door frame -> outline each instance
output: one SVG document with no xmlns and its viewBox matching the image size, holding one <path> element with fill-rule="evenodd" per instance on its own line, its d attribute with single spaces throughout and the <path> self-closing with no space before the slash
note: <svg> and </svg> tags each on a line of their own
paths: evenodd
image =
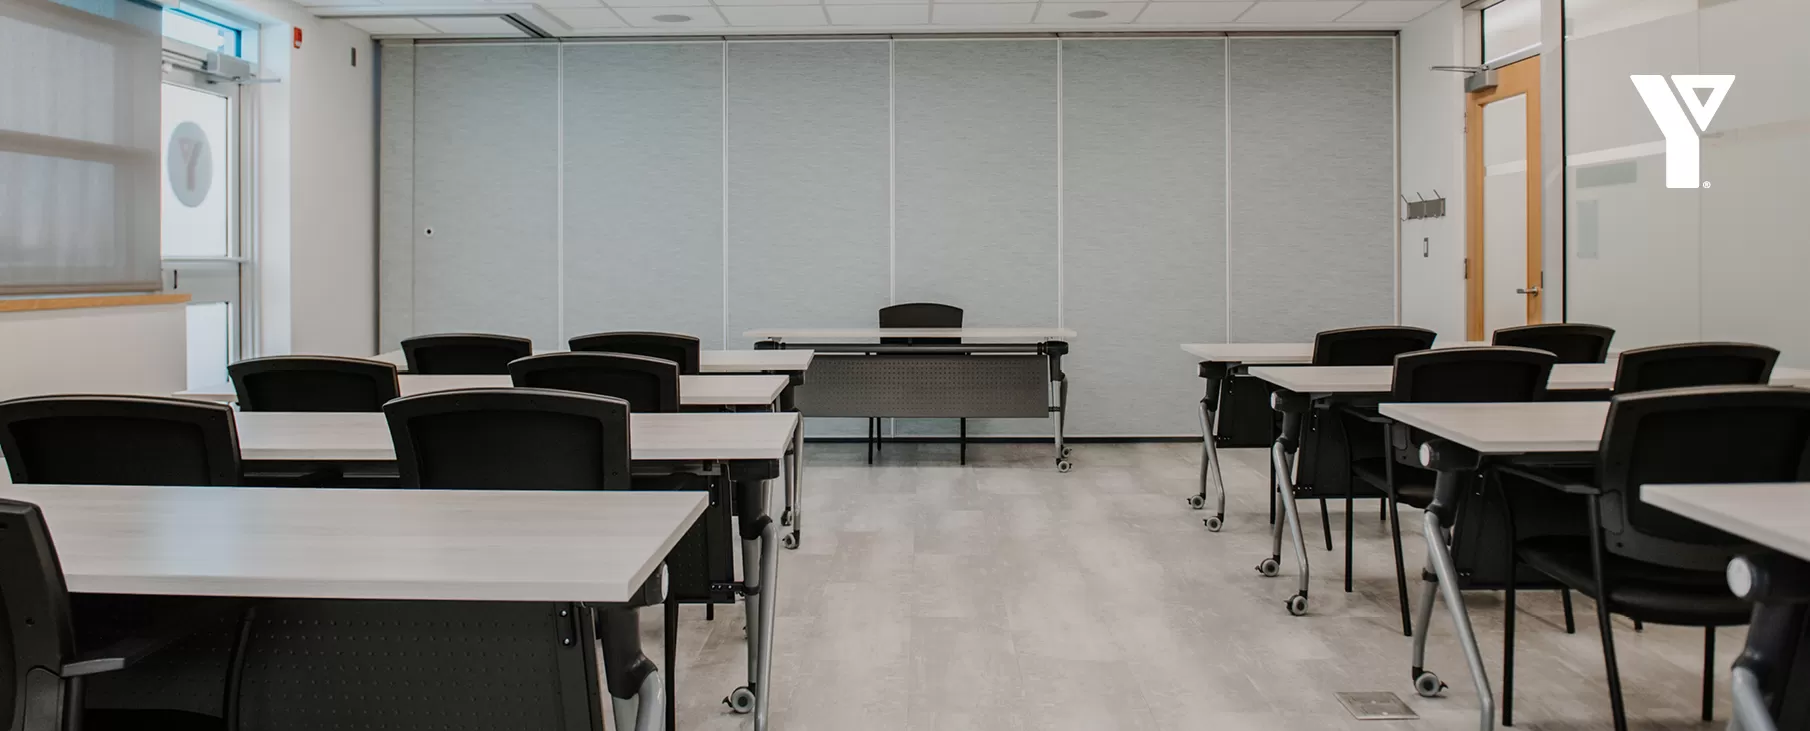
<svg viewBox="0 0 1810 731">
<path fill-rule="evenodd" d="M 1517 96 L 1526 96 L 1527 204 L 1526 283 L 1533 293 L 1526 296 L 1527 324 L 1543 322 L 1543 239 L 1542 235 L 1541 138 L 1540 56 L 1534 55 L 1496 69 L 1497 86 L 1467 94 L 1465 117 L 1467 186 L 1466 307 L 1467 339 L 1474 341 L 1485 341 L 1484 242 L 1484 186 L 1486 170 L 1484 165 L 1483 110 L 1486 105 Z"/>
</svg>

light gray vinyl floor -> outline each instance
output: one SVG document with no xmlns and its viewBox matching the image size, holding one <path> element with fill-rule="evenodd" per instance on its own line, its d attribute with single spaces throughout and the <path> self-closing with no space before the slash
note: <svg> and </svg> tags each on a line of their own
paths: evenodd
<svg viewBox="0 0 1810 731">
<path fill-rule="evenodd" d="M 1453 687 L 1438 699 L 1416 697 L 1409 678 L 1410 643 L 1400 632 L 1389 532 L 1375 501 L 1357 503 L 1355 594 L 1343 593 L 1343 507 L 1332 505 L 1335 551 L 1324 550 L 1317 503 L 1302 502 L 1313 575 L 1310 615 L 1292 618 L 1282 607 L 1298 580 L 1286 547 L 1282 577 L 1262 578 L 1253 568 L 1269 551 L 1263 450 L 1224 451 L 1229 503 L 1225 531 L 1209 534 L 1182 499 L 1196 488 L 1199 444 L 1076 444 L 1072 474 L 1055 473 L 1047 444 L 971 446 L 969 466 L 957 466 L 954 445 L 887 445 L 881 463 L 869 467 L 861 445 L 809 444 L 803 546 L 780 556 L 774 731 L 1225 729 L 1476 729 L 1478 704 L 1443 605 L 1436 611 L 1428 665 Z M 1565 635 L 1556 593 L 1524 592 L 1518 628 L 1516 728 L 1549 731 L 1611 728 L 1593 604 L 1579 596 L 1577 634 Z M 1640 634 L 1618 619 L 1616 638 L 1633 729 L 1721 729 L 1728 716 L 1725 672 L 1745 634 L 1740 628 L 1719 632 L 1716 722 L 1698 721 L 1703 630 L 1650 626 Z M 719 607 L 715 622 L 705 622 L 702 606 L 682 608 L 677 682 L 680 729 L 735 729 L 752 724 L 719 703 L 746 676 L 742 614 L 737 607 Z M 1333 696 L 1339 691 L 1392 691 L 1422 717 L 1412 722 L 1355 721 Z M 1495 592 L 1468 595 L 1493 685 L 1501 689 L 1502 600 Z M 1424 563 L 1418 511 L 1405 511 L 1404 539 L 1411 576 Z M 656 607 L 643 620 L 648 654 L 658 659 L 661 615 Z"/>
</svg>

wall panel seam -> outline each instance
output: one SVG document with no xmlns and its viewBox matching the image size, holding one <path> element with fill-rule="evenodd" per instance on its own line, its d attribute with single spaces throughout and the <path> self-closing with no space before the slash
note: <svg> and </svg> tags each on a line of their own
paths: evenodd
<svg viewBox="0 0 1810 731">
<path fill-rule="evenodd" d="M 729 225 L 729 182 L 728 111 L 729 107 L 728 92 L 729 74 L 728 41 L 721 44 L 721 83 L 720 87 L 721 115 L 720 125 L 721 143 L 721 228 L 722 242 L 721 281 L 721 317 L 722 347 L 727 348 L 729 344 L 729 258 L 730 254 Z"/>
<path fill-rule="evenodd" d="M 564 111 L 565 95 L 565 73 L 564 44 L 556 47 L 556 216 L 556 298 L 556 338 L 560 344 L 566 343 L 565 317 L 566 305 L 564 284 L 566 276 L 564 259 L 565 253 L 565 115 Z"/>
</svg>

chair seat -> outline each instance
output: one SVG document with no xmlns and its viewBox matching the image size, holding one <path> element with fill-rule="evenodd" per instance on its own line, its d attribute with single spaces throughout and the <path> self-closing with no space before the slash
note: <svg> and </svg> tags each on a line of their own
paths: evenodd
<svg viewBox="0 0 1810 731">
<path fill-rule="evenodd" d="M 1748 623 L 1752 609 L 1749 603 L 1734 596 L 1728 589 L 1723 572 L 1688 570 L 1652 564 L 1605 553 L 1605 573 L 1610 576 L 1609 603 L 1613 612 L 1646 622 L 1690 626 L 1739 626 Z M 1594 598 L 1596 586 L 1588 537 L 1548 536 L 1525 540 L 1516 545 L 1522 561 L 1563 584 Z"/>
<path fill-rule="evenodd" d="M 159 709 L 88 709 L 83 712 L 83 727 L 85 731 L 218 731 L 226 728 L 223 719 L 209 715 L 184 711 Z"/>
<path fill-rule="evenodd" d="M 1399 503 L 1415 508 L 1424 509 L 1431 504 L 1434 494 L 1436 472 L 1398 464 L 1394 467 L 1396 497 Z M 1388 483 L 1388 471 L 1383 457 L 1354 460 L 1352 467 L 1353 473 L 1360 479 L 1386 491 Z"/>
</svg>

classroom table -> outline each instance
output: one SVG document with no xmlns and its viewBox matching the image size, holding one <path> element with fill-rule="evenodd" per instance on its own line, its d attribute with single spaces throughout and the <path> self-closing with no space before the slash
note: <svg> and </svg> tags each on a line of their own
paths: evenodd
<svg viewBox="0 0 1810 731">
<path fill-rule="evenodd" d="M 755 713 L 755 731 L 766 731 L 771 692 L 770 673 L 776 600 L 777 555 L 781 540 L 774 524 L 763 515 L 767 478 L 777 475 L 802 426 L 799 414 L 789 412 L 770 413 L 635 413 L 630 416 L 630 455 L 637 474 L 723 474 L 726 467 L 736 486 L 735 504 L 741 522 L 743 579 L 739 584 L 726 580 L 715 581 L 744 595 L 748 619 L 749 683 L 730 694 L 734 710 Z M 356 464 L 394 462 L 395 453 L 385 415 L 378 413 L 307 412 L 249 412 L 234 415 L 241 454 L 248 461 Z M 729 510 L 731 501 L 724 500 L 719 510 Z"/>
<path fill-rule="evenodd" d="M 807 416 L 870 418 L 1052 418 L 1055 469 L 1064 473 L 1073 468 L 1064 442 L 1068 381 L 1060 363 L 1076 333 L 1067 328 L 972 327 L 968 328 L 877 328 L 759 329 L 746 331 L 743 336 L 760 339 L 756 349 L 782 351 L 805 348 L 818 354 L 812 365 L 809 384 L 797 390 L 798 409 Z M 881 343 L 886 339 L 937 339 L 961 341 L 946 343 Z M 966 433 L 960 434 L 965 456 Z"/>
<path fill-rule="evenodd" d="M 1730 676 L 1735 718 L 1729 726 L 1744 731 L 1769 731 L 1810 727 L 1810 613 L 1798 599 L 1809 587 L 1803 586 L 1810 575 L 1810 483 L 1782 484 L 1684 485 L 1651 485 L 1641 488 L 1642 501 L 1739 537 L 1779 553 L 1775 556 L 1744 556 L 1730 565 L 1731 585 L 1739 578 L 1749 593 L 1759 594 L 1745 647 Z M 1777 601 L 1767 594 L 1779 595 L 1784 601 Z"/>
<path fill-rule="evenodd" d="M 767 350 L 701 350 L 700 355 L 700 373 L 705 374 L 757 374 L 762 373 L 803 374 L 809 369 L 814 355 L 810 350 L 771 351 Z M 370 359 L 391 363 L 403 372 L 407 372 L 407 362 L 403 351 L 398 349 L 380 353 Z M 539 355 L 564 351 L 536 348 L 533 353 Z"/>
<path fill-rule="evenodd" d="M 475 714 L 521 719 L 563 714 L 566 728 L 604 729 L 597 685 L 627 672 L 634 694 L 612 693 L 617 729 L 663 729 L 662 682 L 640 651 L 638 635 L 604 637 L 609 657 L 600 670 L 592 616 L 631 601 L 687 530 L 706 510 L 704 495 L 686 492 L 464 491 L 35 485 L 0 486 L 0 497 L 38 504 L 53 537 L 69 590 L 78 594 L 255 599 L 254 611 L 239 622 L 248 676 L 240 693 L 243 728 L 270 728 L 290 724 L 297 713 L 321 721 L 397 714 Z M 217 712 L 222 702 L 219 656 L 195 655 L 191 643 L 152 656 L 145 666 L 90 678 L 90 702 L 102 707 L 140 686 L 164 702 Z M 517 673 L 517 682 L 497 686 L 496 679 Z"/>
<path fill-rule="evenodd" d="M 680 400 L 682 406 L 701 407 L 713 406 L 768 407 L 776 405 L 782 392 L 788 387 L 788 379 L 782 375 L 695 375 L 680 377 Z M 404 374 L 398 376 L 400 395 L 404 397 L 451 390 L 479 388 L 507 388 L 512 386 L 511 376 L 502 375 L 416 375 Z M 175 397 L 226 403 L 237 403 L 237 394 L 231 382 L 176 392 Z"/>
</svg>

